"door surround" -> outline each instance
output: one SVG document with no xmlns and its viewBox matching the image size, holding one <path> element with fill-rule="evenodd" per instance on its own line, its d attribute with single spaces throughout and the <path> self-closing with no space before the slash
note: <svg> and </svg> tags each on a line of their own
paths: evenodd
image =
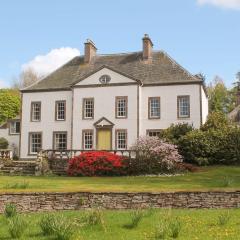
<svg viewBox="0 0 240 240">
<path fill-rule="evenodd" d="M 96 129 L 96 150 L 98 146 L 98 134 L 99 130 L 106 130 L 110 131 L 110 151 L 112 148 L 112 141 L 113 143 L 112 134 L 113 136 L 112 131 L 114 124 L 110 121 L 104 117 L 103 117 L 98 120 L 98 121 L 94 123 L 94 125 Z"/>
</svg>

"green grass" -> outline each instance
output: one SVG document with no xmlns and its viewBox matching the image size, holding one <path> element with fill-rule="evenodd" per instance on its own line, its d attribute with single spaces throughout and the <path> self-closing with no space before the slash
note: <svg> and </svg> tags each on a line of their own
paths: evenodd
<svg viewBox="0 0 240 240">
<path fill-rule="evenodd" d="M 63 215 L 68 220 L 75 223 L 74 227 L 78 237 L 72 239 L 85 240 L 145 240 L 150 239 L 154 240 L 154 234 L 156 227 L 163 218 L 172 219 L 177 218 L 181 223 L 181 229 L 179 237 L 176 239 L 185 240 L 240 240 L 240 209 L 224 210 L 171 210 L 163 209 L 161 210 L 156 210 L 150 215 L 146 214 L 136 228 L 130 229 L 123 227 L 131 218 L 131 211 L 104 211 L 103 214 L 105 228 L 103 228 L 97 225 L 78 225 L 85 213 L 83 211 L 59 212 L 54 214 L 58 216 Z M 45 214 L 41 213 L 35 213 L 33 214 L 28 214 L 22 215 L 28 223 L 28 226 L 22 239 L 27 240 L 40 240 L 55 239 L 48 236 L 44 236 L 41 231 L 39 224 L 40 219 Z M 3 215 L 0 215 L 0 240 L 10 240 L 11 238 L 8 232 L 8 225 L 7 221 Z M 228 223 L 223 226 L 218 224 L 218 216 L 229 210 L 230 219 Z M 173 239 L 169 237 L 166 239 Z"/>
<path fill-rule="evenodd" d="M 97 192 L 101 191 L 122 192 L 126 191 L 131 192 L 150 192 L 173 191 L 195 191 L 218 190 L 224 190 L 228 191 L 235 190 L 240 190 L 240 167 L 234 166 L 229 167 L 223 166 L 214 166 L 212 167 L 204 167 L 198 172 L 190 173 L 180 176 L 175 176 L 145 177 L 141 176 L 137 177 L 69 177 L 47 176 L 42 176 L 38 177 L 32 176 L 0 176 L 0 193 L 7 192 L 64 192 L 87 191 L 92 191 Z M 28 184 L 23 188 L 19 187 L 24 182 Z"/>
</svg>

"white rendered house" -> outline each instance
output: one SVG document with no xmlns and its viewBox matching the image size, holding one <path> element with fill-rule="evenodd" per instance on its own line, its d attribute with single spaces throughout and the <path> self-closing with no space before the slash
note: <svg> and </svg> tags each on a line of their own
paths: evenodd
<svg viewBox="0 0 240 240">
<path fill-rule="evenodd" d="M 128 149 L 140 135 L 158 135 L 161 130 L 167 128 L 172 124 L 186 122 L 198 128 L 205 122 L 208 114 L 208 101 L 203 80 L 200 76 L 191 74 L 172 59 L 164 51 L 152 51 L 153 45 L 151 39 L 146 34 L 143 39 L 143 50 L 139 52 L 107 55 L 97 55 L 97 50 L 92 41 L 88 40 L 85 44 L 85 56 L 78 56 L 36 84 L 22 91 L 22 104 L 20 152 L 20 157 L 24 159 L 29 158 L 35 158 L 39 149 L 54 149 L 58 150 L 73 149 L 97 149 L 101 150 L 120 149 Z"/>
</svg>

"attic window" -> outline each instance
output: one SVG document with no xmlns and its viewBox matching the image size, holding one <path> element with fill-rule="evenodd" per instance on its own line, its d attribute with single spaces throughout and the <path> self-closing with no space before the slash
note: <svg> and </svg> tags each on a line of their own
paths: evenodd
<svg viewBox="0 0 240 240">
<path fill-rule="evenodd" d="M 110 82 L 111 78 L 109 75 L 102 75 L 99 79 L 99 80 L 102 84 L 106 84 Z"/>
</svg>

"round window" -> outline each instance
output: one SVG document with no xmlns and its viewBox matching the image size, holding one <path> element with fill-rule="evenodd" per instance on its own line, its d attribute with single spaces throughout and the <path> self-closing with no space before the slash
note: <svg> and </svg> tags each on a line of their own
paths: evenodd
<svg viewBox="0 0 240 240">
<path fill-rule="evenodd" d="M 111 78 L 109 75 L 102 75 L 99 79 L 99 80 L 102 84 L 106 84 L 110 82 Z"/>
</svg>

